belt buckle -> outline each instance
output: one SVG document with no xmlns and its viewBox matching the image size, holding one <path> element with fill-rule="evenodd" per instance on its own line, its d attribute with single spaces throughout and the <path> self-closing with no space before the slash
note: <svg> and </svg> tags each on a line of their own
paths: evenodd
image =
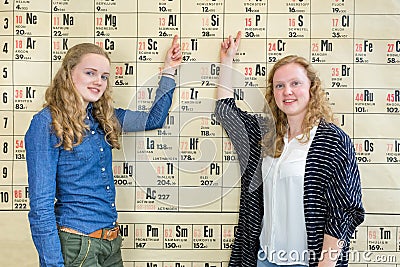
<svg viewBox="0 0 400 267">
<path fill-rule="evenodd" d="M 114 227 L 116 228 L 108 229 L 106 232 L 104 239 L 109 240 L 107 241 L 111 241 L 115 239 L 117 237 L 114 237 L 113 233 L 116 231 L 120 231 L 119 230 L 119 228 L 118 227 Z M 116 234 L 116 236 L 118 236 L 118 232 Z"/>
</svg>

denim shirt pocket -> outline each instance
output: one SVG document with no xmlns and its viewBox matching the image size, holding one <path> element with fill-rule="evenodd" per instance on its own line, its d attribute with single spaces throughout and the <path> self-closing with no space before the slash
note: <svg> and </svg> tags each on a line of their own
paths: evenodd
<svg viewBox="0 0 400 267">
<path fill-rule="evenodd" d="M 95 150 L 95 145 L 93 141 L 90 137 L 85 137 L 82 142 L 82 143 L 78 145 L 73 147 L 72 151 L 68 151 L 63 149 L 61 150 L 61 154 L 60 156 L 66 161 L 73 161 L 80 160 L 87 161 L 91 159 Z"/>
</svg>

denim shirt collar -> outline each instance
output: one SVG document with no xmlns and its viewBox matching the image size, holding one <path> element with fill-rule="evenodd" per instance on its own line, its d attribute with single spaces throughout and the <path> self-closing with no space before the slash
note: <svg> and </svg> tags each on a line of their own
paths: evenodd
<svg viewBox="0 0 400 267">
<path fill-rule="evenodd" d="M 89 102 L 87 107 L 86 110 L 86 114 L 85 123 L 90 127 L 90 131 L 94 131 L 93 130 L 98 132 L 104 134 L 104 132 L 96 118 L 93 116 L 93 112 L 94 106 L 92 102 Z"/>
<path fill-rule="evenodd" d="M 93 109 L 93 103 L 91 102 L 89 102 L 86 108 L 87 119 L 91 119 L 89 120 L 93 121 L 93 117 L 92 113 Z"/>
</svg>

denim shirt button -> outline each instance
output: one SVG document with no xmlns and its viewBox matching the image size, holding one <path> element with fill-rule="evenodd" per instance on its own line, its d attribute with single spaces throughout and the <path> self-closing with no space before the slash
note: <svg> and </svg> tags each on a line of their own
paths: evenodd
<svg viewBox="0 0 400 267">
<path fill-rule="evenodd" d="M 115 203 L 110 204 L 112 205 L 113 208 L 115 205 Z"/>
<path fill-rule="evenodd" d="M 113 225 L 116 225 L 116 222 L 113 222 Z"/>
<path fill-rule="evenodd" d="M 110 186 L 106 186 L 106 189 L 109 190 L 110 188 Z"/>
<path fill-rule="evenodd" d="M 101 167 L 101 171 L 104 172 L 105 170 L 104 166 L 102 169 Z"/>
<path fill-rule="evenodd" d="M 95 133 L 94 129 L 92 132 L 91 130 L 92 135 L 96 134 Z"/>
<path fill-rule="evenodd" d="M 102 153 L 104 149 L 101 147 L 100 150 Z"/>
</svg>

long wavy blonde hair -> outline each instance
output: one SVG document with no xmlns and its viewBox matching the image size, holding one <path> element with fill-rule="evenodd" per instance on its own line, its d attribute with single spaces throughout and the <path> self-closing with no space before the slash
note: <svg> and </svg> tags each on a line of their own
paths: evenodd
<svg viewBox="0 0 400 267">
<path fill-rule="evenodd" d="M 325 92 L 322 87 L 321 82 L 316 71 L 305 58 L 295 55 L 289 55 L 276 62 L 268 74 L 267 87 L 265 98 L 274 119 L 276 131 L 271 131 L 264 136 L 262 142 L 264 156 L 279 157 L 282 153 L 284 145 L 284 137 L 288 129 L 288 122 L 286 114 L 279 109 L 275 101 L 273 89 L 273 80 L 275 72 L 281 67 L 290 63 L 296 63 L 303 67 L 306 71 L 307 76 L 310 81 L 310 100 L 307 107 L 307 112 L 302 123 L 302 130 L 303 134 L 299 141 L 305 143 L 310 140 L 310 130 L 322 120 L 328 122 L 332 122 L 334 121 L 332 112 Z M 271 134 L 276 134 L 276 136 L 271 136 Z"/>
<path fill-rule="evenodd" d="M 80 62 L 83 56 L 90 53 L 102 55 L 110 62 L 110 58 L 104 50 L 98 46 L 90 43 L 81 43 L 70 48 L 62 61 L 62 65 L 54 77 L 51 84 L 46 90 L 44 107 L 49 107 L 52 117 L 52 126 L 55 133 L 60 141 L 57 146 L 63 146 L 65 150 L 70 150 L 81 143 L 89 127 L 84 121 L 87 115 L 83 103 L 82 98 L 78 92 L 73 82 L 71 72 L 76 65 Z M 109 82 L 107 79 L 107 86 L 105 91 L 100 99 L 93 103 L 93 117 L 98 120 L 102 128 L 105 132 L 105 137 L 108 143 L 114 148 L 120 149 L 118 138 L 121 131 L 121 126 L 116 117 L 114 111 Z"/>
</svg>

